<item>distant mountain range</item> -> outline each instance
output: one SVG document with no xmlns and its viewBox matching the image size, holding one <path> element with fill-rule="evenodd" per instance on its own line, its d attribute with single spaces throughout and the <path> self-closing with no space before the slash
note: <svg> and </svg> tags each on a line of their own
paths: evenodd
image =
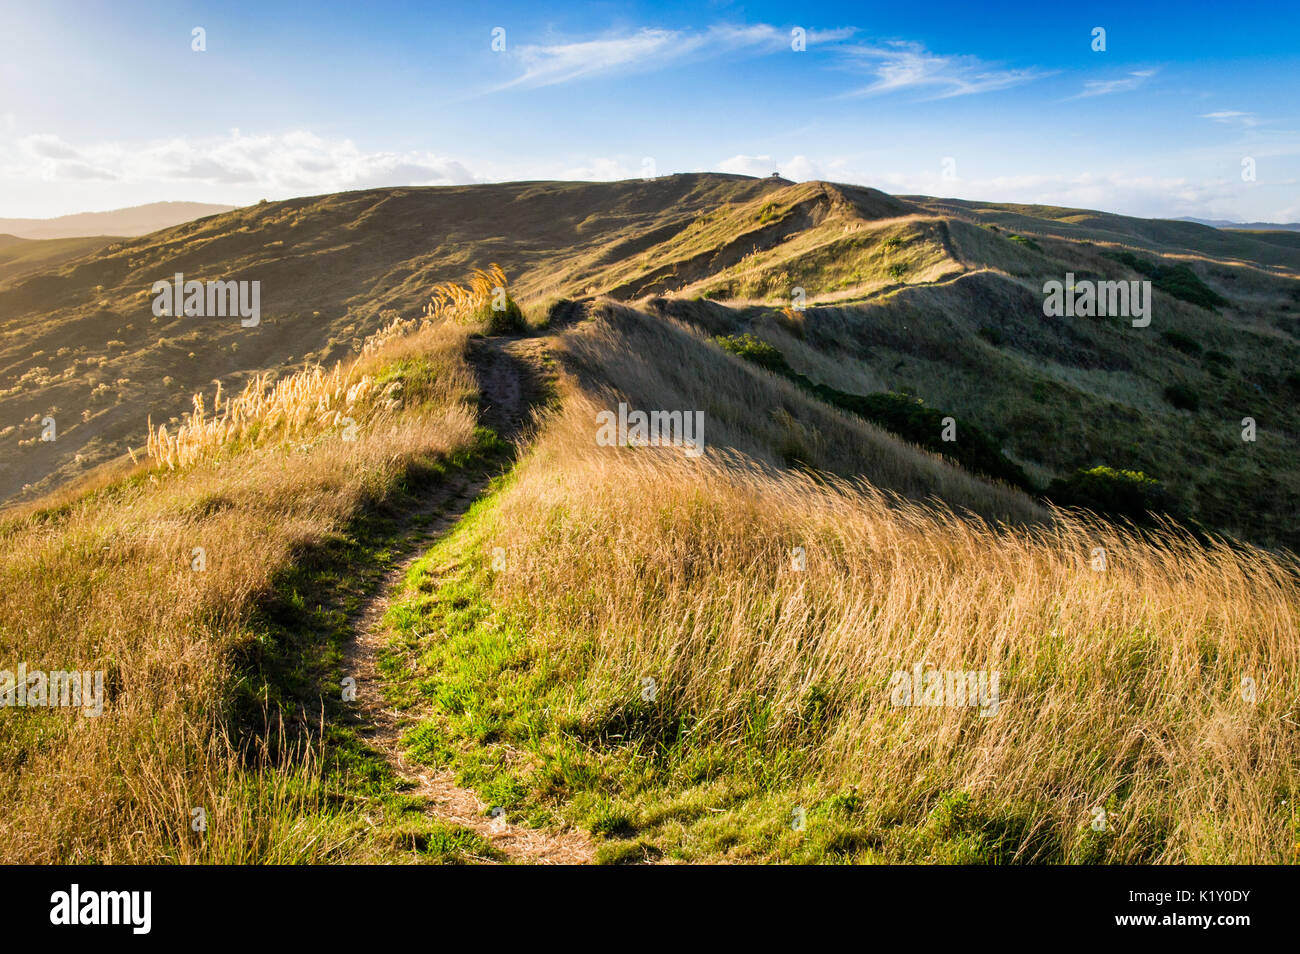
<svg viewBox="0 0 1300 954">
<path fill-rule="evenodd" d="M 1175 221 L 1191 222 L 1217 228 L 1244 230 L 1266 230 L 1289 231 L 1300 231 L 1300 223 L 1272 223 L 1260 222 L 1242 223 L 1225 220 L 1211 220 L 1192 217 L 1178 217 Z"/>
<path fill-rule="evenodd" d="M 46 219 L 0 218 L 0 233 L 27 239 L 61 239 L 92 236 L 136 237 L 212 215 L 232 211 L 236 206 L 190 202 L 157 202 L 113 211 L 74 214 Z"/>
</svg>

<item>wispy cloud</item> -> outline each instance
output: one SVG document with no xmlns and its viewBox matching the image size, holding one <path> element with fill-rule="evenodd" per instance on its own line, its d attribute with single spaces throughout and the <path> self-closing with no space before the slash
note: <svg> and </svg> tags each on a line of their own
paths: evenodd
<svg viewBox="0 0 1300 954">
<path fill-rule="evenodd" d="M 698 31 L 643 28 L 634 32 L 557 44 L 521 46 L 509 53 L 523 67 L 520 75 L 492 90 L 522 89 L 556 85 L 606 75 L 658 70 L 689 61 L 734 54 L 767 55 L 792 51 L 792 30 L 765 24 L 748 25 L 717 25 Z M 855 70 L 874 74 L 874 83 L 848 92 L 847 96 L 866 96 L 921 89 L 933 100 L 1010 88 L 1051 74 L 1035 68 L 1009 69 L 970 55 L 938 55 L 916 43 L 899 40 L 875 44 L 845 43 L 859 33 L 854 27 L 806 31 L 807 49 L 820 45 L 833 48 L 838 60 Z"/>
<path fill-rule="evenodd" d="M 1201 117 L 1225 124 L 1253 127 L 1259 125 L 1259 120 L 1253 113 L 1240 111 L 1224 110 L 1200 115 Z"/>
<path fill-rule="evenodd" d="M 1145 69 L 1131 72 L 1119 78 L 1103 80 L 1093 80 L 1085 81 L 1083 91 L 1073 98 L 1085 98 L 1131 91 L 1138 89 L 1151 77 L 1157 73 L 1157 69 Z"/>
<path fill-rule="evenodd" d="M 871 96 L 911 90 L 927 91 L 933 100 L 1003 90 L 1050 75 L 1036 68 L 1010 69 L 970 55 L 944 55 L 931 52 L 919 44 L 905 41 L 891 41 L 882 45 L 856 45 L 842 48 L 853 64 L 875 75 L 875 82 L 850 92 L 848 96 Z"/>
<path fill-rule="evenodd" d="M 477 180 L 460 162 L 427 152 L 363 152 L 349 139 L 326 139 L 306 131 L 249 135 L 233 130 L 225 136 L 201 139 L 174 138 L 141 143 L 106 142 L 77 146 L 51 134 L 31 134 L 20 139 L 9 149 L 0 148 L 0 176 L 53 182 L 82 181 L 180 183 L 259 187 L 275 193 L 303 194 L 390 185 L 441 185 L 470 183 Z"/>
<path fill-rule="evenodd" d="M 534 88 L 555 85 L 604 75 L 661 69 L 683 61 L 737 53 L 758 55 L 791 50 L 792 34 L 790 30 L 764 24 L 749 25 L 715 25 L 700 31 L 643 28 L 632 33 L 609 35 L 594 39 L 544 45 L 523 45 L 508 53 L 524 67 L 521 75 L 495 89 Z M 806 32 L 808 46 L 846 39 L 854 32 L 851 28 Z"/>
</svg>

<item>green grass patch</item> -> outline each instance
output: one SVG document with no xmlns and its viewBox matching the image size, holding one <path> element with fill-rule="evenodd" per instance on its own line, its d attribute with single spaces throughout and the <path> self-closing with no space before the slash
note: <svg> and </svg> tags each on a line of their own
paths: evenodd
<svg viewBox="0 0 1300 954">
<path fill-rule="evenodd" d="M 355 839 L 340 838 L 341 846 L 357 842 L 364 833 L 369 859 L 445 864 L 502 857 L 473 831 L 442 823 L 426 815 L 417 800 L 409 798 L 383 755 L 365 744 L 351 704 L 342 699 L 343 649 L 352 635 L 351 616 L 375 590 L 392 563 L 403 536 L 396 516 L 456 470 L 487 467 L 501 461 L 504 445 L 490 430 L 478 428 L 473 445 L 444 460 L 428 460 L 409 468 L 341 530 L 301 553 L 276 576 L 230 660 L 234 683 L 227 710 L 230 733 L 248 752 L 279 753 L 280 769 L 289 772 L 302 746 L 312 747 L 322 762 L 319 777 L 299 783 L 311 789 L 301 803 L 318 817 L 303 821 L 357 834 Z M 343 846 L 339 860 L 354 858 Z"/>
</svg>

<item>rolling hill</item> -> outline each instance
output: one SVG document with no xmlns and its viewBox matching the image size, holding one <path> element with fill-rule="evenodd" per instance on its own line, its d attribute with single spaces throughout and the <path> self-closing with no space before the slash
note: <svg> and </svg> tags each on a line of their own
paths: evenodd
<svg viewBox="0 0 1300 954">
<path fill-rule="evenodd" d="M 932 440 L 938 411 L 868 385 L 871 351 L 851 322 L 890 326 L 889 312 L 864 312 L 847 297 L 800 312 L 692 297 L 542 302 L 527 321 L 495 288 L 525 286 L 492 269 L 436 291 L 428 317 L 391 316 L 351 357 L 197 395 L 182 420 L 155 425 L 137 460 L 95 470 L 86 481 L 0 514 L 0 658 L 25 660 L 27 671 L 100 673 L 103 689 L 54 710 L 54 687 L 0 717 L 0 861 L 35 863 L 1048 863 L 1065 864 L 1286 863 L 1297 858 L 1295 698 L 1300 607 L 1294 557 L 1154 526 L 1138 531 L 1043 503 L 980 472 L 1022 478 L 964 417 L 951 444 Z M 670 246 L 644 275 L 597 249 L 559 252 L 551 275 L 608 285 L 752 281 L 797 266 L 783 246 L 804 242 L 808 280 L 839 296 L 846 276 L 818 245 L 840 245 L 870 208 L 897 211 L 875 193 L 779 186 L 717 213 L 718 234 L 657 233 Z M 910 216 L 875 224 L 901 239 L 888 261 L 858 260 L 867 308 L 906 292 L 1003 290 L 991 269 L 908 288 L 888 268 L 899 259 L 946 276 L 982 231 Z M 695 417 L 692 441 L 604 435 L 599 421 L 628 407 Z M 960 328 L 931 300 L 895 320 Z M 937 361 L 940 331 L 917 340 Z"/>
<path fill-rule="evenodd" d="M 25 239 L 12 235 L 0 234 L 0 281 L 32 272 L 51 268 L 99 249 L 116 240 L 110 236 L 96 236 L 60 239 Z"/>
<path fill-rule="evenodd" d="M 1162 481 L 1170 513 L 1263 545 L 1295 547 L 1300 540 L 1290 516 L 1300 504 L 1297 468 L 1300 247 L 1265 235 L 1087 211 L 889 195 L 863 187 L 710 174 L 611 183 L 538 183 L 374 190 L 259 204 L 107 245 L 66 263 L 0 281 L 0 437 L 14 448 L 0 466 L 0 493 L 10 500 L 31 498 L 143 443 L 144 420 L 173 421 L 190 406 L 190 395 L 219 381 L 230 392 L 257 374 L 343 358 L 389 318 L 418 314 L 433 284 L 498 261 L 511 277 L 511 292 L 535 321 L 565 311 L 562 302 L 604 299 L 630 306 L 636 321 L 675 322 L 699 340 L 755 337 L 800 377 L 794 393 L 827 396 L 842 409 L 877 394 L 921 405 L 957 422 L 956 461 L 964 434 L 980 434 L 1003 474 L 1023 473 L 1032 493 L 1094 466 L 1143 472 Z M 1139 280 L 1156 275 L 1151 325 L 1139 329 L 1120 319 L 1044 317 L 1042 283 L 1085 278 Z M 261 281 L 262 319 L 254 329 L 229 319 L 154 316 L 150 288 L 179 271 L 188 279 Z M 47 416 L 58 421 L 57 441 L 38 439 Z M 1255 441 L 1241 439 L 1247 416 L 1257 425 Z M 927 434 L 907 432 L 906 439 L 928 445 Z M 831 468 L 852 477 L 852 464 Z"/>
<path fill-rule="evenodd" d="M 173 201 L 155 203 L 102 212 L 79 213 L 44 219 L 18 218 L 0 218 L 0 233 L 10 233 L 18 237 L 32 239 L 63 239 L 105 235 L 124 236 L 138 236 L 210 215 L 231 211 L 236 207 L 217 204 Z"/>
</svg>

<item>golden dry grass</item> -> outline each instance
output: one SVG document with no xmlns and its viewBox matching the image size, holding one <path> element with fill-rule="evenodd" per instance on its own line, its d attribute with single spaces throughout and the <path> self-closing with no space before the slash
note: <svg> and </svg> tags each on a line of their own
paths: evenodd
<svg viewBox="0 0 1300 954">
<path fill-rule="evenodd" d="M 982 480 L 928 451 L 906 443 L 866 421 L 811 398 L 793 384 L 756 368 L 704 341 L 698 330 L 676 321 L 604 301 L 595 308 L 592 318 L 559 337 L 554 346 L 581 381 L 583 390 L 603 407 L 614 408 L 621 399 L 638 408 L 704 410 L 706 444 L 715 447 L 731 447 L 773 466 L 795 464 L 845 476 L 856 476 L 919 500 L 937 498 L 991 519 L 1025 524 L 1047 518 L 1046 511 L 1020 490 Z"/>
<path fill-rule="evenodd" d="M 220 381 L 215 390 L 212 415 L 208 415 L 202 393 L 193 395 L 193 410 L 182 419 L 174 434 L 169 434 L 164 423 L 156 428 L 148 420 L 146 454 L 156 465 L 175 470 L 245 439 L 255 444 L 275 438 L 284 439 L 311 429 L 360 426 L 352 416 L 370 412 L 377 396 L 384 397 L 383 410 L 392 410 L 399 405 L 393 398 L 399 386 L 391 382 L 379 396 L 375 377 L 365 369 L 375 367 L 375 360 L 337 362 L 327 371 L 317 364 L 270 383 L 270 373 L 259 374 L 247 383 L 239 395 L 223 399 Z M 361 350 L 364 359 L 383 354 L 391 361 L 396 351 L 389 347 L 420 330 L 440 322 L 464 320 L 467 304 L 474 305 L 477 299 L 444 291 L 449 286 L 440 286 L 434 297 L 443 306 L 430 310 L 423 321 L 395 318 L 365 341 Z M 406 341 L 402 350 L 407 356 L 413 352 L 413 341 Z"/>
<path fill-rule="evenodd" d="M 1289 556 L 1195 541 L 1173 529 L 1138 537 L 1092 519 L 1044 511 L 1023 495 L 976 479 L 729 357 L 687 326 L 608 304 L 550 341 L 563 366 L 560 410 L 543 421 L 533 448 L 503 491 L 482 543 L 507 555 L 491 583 L 492 601 L 526 617 L 529 655 L 559 661 L 571 715 L 618 710 L 654 677 L 659 711 L 726 753 L 763 752 L 798 774 L 782 782 L 808 799 L 853 789 L 873 810 L 883 858 L 912 857 L 888 840 L 890 828 L 919 824 L 943 795 L 968 794 L 984 827 L 1002 825 L 999 859 L 1134 862 L 1275 862 L 1296 860 L 1298 610 L 1296 567 Z M 412 320 L 392 323 L 351 366 L 306 372 L 203 409 L 128 477 L 14 516 L 0 527 L 0 667 L 106 669 L 111 688 L 104 717 L 36 710 L 0 712 L 0 861 L 203 862 L 322 861 L 375 857 L 372 833 L 324 804 L 320 746 L 275 731 L 276 712 L 253 738 L 230 731 L 232 659 L 259 650 L 252 612 L 280 572 L 334 533 L 413 464 L 464 449 L 473 441 L 475 381 L 465 359 L 472 324 Z M 599 448 L 594 415 L 622 398 L 643 409 L 705 409 L 707 455 L 693 460 L 674 448 Z M 895 707 L 889 693 L 891 675 L 915 666 L 999 673 L 999 709 Z M 356 441 L 343 440 L 334 414 L 355 410 Z M 189 830 L 194 807 L 209 815 L 203 837 Z M 1090 829 L 1097 807 L 1109 812 L 1104 834 Z M 190 569 L 195 546 L 206 550 L 207 570 Z M 1095 549 L 1106 550 L 1106 570 L 1091 567 Z M 372 382 L 349 404 L 346 393 L 360 381 Z M 794 569 L 794 547 L 803 547 L 807 567 Z M 782 468 L 791 455 L 809 474 Z"/>
<path fill-rule="evenodd" d="M 174 451 L 175 472 L 142 466 L 131 476 L 44 511 L 33 508 L 0 526 L 0 667 L 104 669 L 110 686 L 104 715 L 96 719 L 65 710 L 6 709 L 0 715 L 0 823 L 5 833 L 0 862 L 268 862 L 332 860 L 356 846 L 358 834 L 322 808 L 317 744 L 288 742 L 277 731 L 273 702 L 266 731 L 248 737 L 231 733 L 232 659 L 257 653 L 261 634 L 249 625 L 257 602 L 271 590 L 277 573 L 342 528 L 366 502 L 381 499 L 414 461 L 436 461 L 473 443 L 474 377 L 464 359 L 469 328 L 448 322 L 390 335 L 353 364 L 297 376 L 265 397 L 255 390 L 219 405 L 221 417 L 198 417 Z M 356 440 L 346 441 L 316 410 L 334 411 L 347 382 L 374 380 L 384 367 L 409 361 L 420 355 L 419 384 L 382 402 L 355 396 Z M 293 428 L 268 427 L 284 440 L 245 443 L 237 456 L 221 455 L 221 442 L 252 420 L 298 422 Z M 201 836 L 189 828 L 194 807 L 207 810 L 207 832 Z M 206 570 L 191 569 L 196 547 L 205 550 Z"/>
<path fill-rule="evenodd" d="M 1277 863 L 1297 860 L 1300 747 L 1294 709 L 1300 686 L 1300 598 L 1294 561 L 1260 550 L 1200 544 L 1172 528 L 1142 538 L 1079 515 L 1056 514 L 1054 523 L 1012 530 L 907 500 L 871 487 L 775 471 L 736 451 L 714 447 L 698 461 L 672 448 L 603 448 L 592 441 L 597 403 L 570 381 L 563 414 L 552 420 L 502 499 L 483 546 L 504 548 L 506 569 L 492 577 L 492 600 L 522 613 L 538 654 L 578 666 L 569 695 L 571 716 L 623 709 L 647 675 L 658 683 L 657 709 L 697 738 L 742 750 L 755 742 L 772 752 L 794 748 L 808 758 L 798 783 L 824 796 L 853 787 L 877 817 L 921 823 L 943 793 L 967 793 L 988 827 L 1014 817 L 1021 826 L 1000 845 L 1003 860 Z M 998 671 L 1001 706 L 988 718 L 971 709 L 891 705 L 890 677 L 919 663 L 938 669 Z M 1106 832 L 1091 829 L 1097 807 L 1109 812 Z M 793 569 L 793 547 L 806 549 L 806 570 Z M 1106 570 L 1093 570 L 1094 549 L 1105 548 Z"/>
<path fill-rule="evenodd" d="M 452 281 L 441 283 L 434 287 L 424 312 L 426 319 L 434 321 L 450 320 L 457 321 L 473 321 L 484 309 L 489 307 L 495 295 L 502 294 L 507 287 L 507 277 L 499 265 L 493 263 L 486 269 L 476 268 L 464 284 Z"/>
</svg>

